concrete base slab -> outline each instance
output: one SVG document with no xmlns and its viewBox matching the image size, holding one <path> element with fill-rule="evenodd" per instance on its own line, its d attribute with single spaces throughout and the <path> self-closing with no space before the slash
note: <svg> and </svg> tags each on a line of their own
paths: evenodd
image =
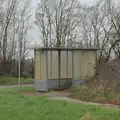
<svg viewBox="0 0 120 120">
<path fill-rule="evenodd" d="M 79 86 L 86 83 L 86 81 L 82 80 L 74 80 L 74 83 L 72 83 L 72 80 L 47 80 L 49 81 L 43 80 L 35 80 L 35 89 L 38 91 L 45 91 L 59 89 L 65 89 L 69 88 L 73 85 L 74 86 Z"/>
<path fill-rule="evenodd" d="M 35 80 L 35 89 L 38 91 L 48 91 L 47 84 L 46 80 Z"/>
<path fill-rule="evenodd" d="M 72 80 L 48 80 L 48 89 L 66 89 L 70 87 L 71 85 L 72 87 Z"/>
</svg>

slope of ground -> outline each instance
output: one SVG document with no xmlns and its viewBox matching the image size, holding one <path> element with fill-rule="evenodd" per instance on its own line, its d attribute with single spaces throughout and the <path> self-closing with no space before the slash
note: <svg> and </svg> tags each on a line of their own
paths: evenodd
<svg viewBox="0 0 120 120">
<path fill-rule="evenodd" d="M 119 59 L 116 59 L 112 60 L 106 63 L 99 65 L 98 64 L 97 74 L 94 79 L 91 83 L 95 88 L 96 85 L 96 87 L 100 86 L 104 87 L 105 90 L 109 92 L 109 91 L 116 92 L 120 92 L 120 61 Z"/>
<path fill-rule="evenodd" d="M 78 104 L 70 102 L 64 101 L 58 100 L 60 101 L 46 99 L 46 98 L 36 95 L 27 96 L 29 95 L 23 95 L 23 92 L 35 92 L 35 90 L 33 88 L 29 87 L 22 87 L 21 89 L 19 88 L 14 88 L 0 89 L 0 120 L 62 120 L 60 119 L 67 120 L 119 120 L 120 116 L 120 110 L 115 108 L 105 108 L 98 106 L 86 105 L 82 104 Z"/>
</svg>

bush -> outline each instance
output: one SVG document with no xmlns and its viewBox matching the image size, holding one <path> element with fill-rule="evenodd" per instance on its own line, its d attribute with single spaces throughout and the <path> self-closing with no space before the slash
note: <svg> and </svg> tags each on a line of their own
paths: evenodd
<svg viewBox="0 0 120 120">
<path fill-rule="evenodd" d="M 22 77 L 26 79 L 27 78 L 32 78 L 32 75 L 28 73 L 22 73 L 21 76 Z M 14 77 L 18 78 L 19 77 L 18 74 L 15 74 Z"/>
<path fill-rule="evenodd" d="M 22 73 L 22 77 L 25 78 L 29 78 L 30 76 L 30 75 L 26 73 Z"/>
</svg>

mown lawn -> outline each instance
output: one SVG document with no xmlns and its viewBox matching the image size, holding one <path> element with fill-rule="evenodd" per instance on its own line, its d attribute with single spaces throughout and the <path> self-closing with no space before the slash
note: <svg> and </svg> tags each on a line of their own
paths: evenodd
<svg viewBox="0 0 120 120">
<path fill-rule="evenodd" d="M 98 107 L 99 106 L 86 105 L 74 103 L 63 101 L 48 100 L 45 98 L 38 96 L 27 96 L 23 95 L 23 91 L 34 91 L 34 88 L 30 87 L 24 87 L 19 90 L 19 88 L 1 88 L 0 91 L 0 120 L 120 120 L 120 110 L 118 109 Z M 91 119 L 87 119 L 90 118 L 91 116 Z"/>
</svg>

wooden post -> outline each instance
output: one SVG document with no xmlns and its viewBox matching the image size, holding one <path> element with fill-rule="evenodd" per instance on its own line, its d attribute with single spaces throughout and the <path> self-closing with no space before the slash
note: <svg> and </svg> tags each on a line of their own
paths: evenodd
<svg viewBox="0 0 120 120">
<path fill-rule="evenodd" d="M 48 51 L 46 49 L 46 91 L 48 91 Z"/>
<path fill-rule="evenodd" d="M 72 84 L 74 84 L 74 51 L 72 51 Z"/>
<path fill-rule="evenodd" d="M 58 88 L 60 88 L 60 83 L 61 71 L 61 57 L 60 50 L 58 50 Z"/>
<path fill-rule="evenodd" d="M 66 67 L 67 69 L 66 68 L 67 72 L 67 80 L 68 78 L 68 49 L 66 52 Z"/>
</svg>

